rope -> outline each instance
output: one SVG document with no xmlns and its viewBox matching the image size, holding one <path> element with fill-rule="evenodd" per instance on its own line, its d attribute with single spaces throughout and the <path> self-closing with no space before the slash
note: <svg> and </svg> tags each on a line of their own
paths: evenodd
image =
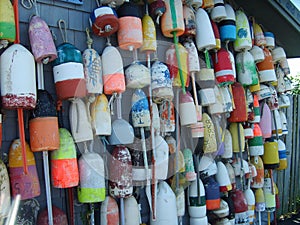
<svg viewBox="0 0 300 225">
<path fill-rule="evenodd" d="M 90 33 L 89 28 L 86 28 L 87 42 L 86 42 L 89 49 L 93 48 L 91 47 L 93 43 L 93 41 L 91 37 L 90 36 L 89 31 Z"/>
<path fill-rule="evenodd" d="M 67 42 L 67 35 L 66 26 L 66 22 L 64 20 L 60 19 L 59 21 L 58 19 L 58 26 L 61 33 L 61 34 L 63 41 L 63 42 Z"/>
</svg>

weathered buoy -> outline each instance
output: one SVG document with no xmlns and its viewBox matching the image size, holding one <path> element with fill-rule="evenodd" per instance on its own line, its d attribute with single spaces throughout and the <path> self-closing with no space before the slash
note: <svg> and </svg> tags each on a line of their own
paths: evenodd
<svg viewBox="0 0 300 225">
<path fill-rule="evenodd" d="M 185 30 L 183 35 L 186 36 L 191 37 L 195 37 L 196 35 L 196 21 L 195 14 L 192 8 L 187 5 L 183 5 L 183 14 L 184 24 Z"/>
<path fill-rule="evenodd" d="M 250 51 L 250 52 L 253 57 L 255 63 L 258 63 L 263 61 L 265 57 L 264 54 L 263 49 L 255 45 L 254 45 Z"/>
<path fill-rule="evenodd" d="M 119 210 L 118 205 L 116 201 L 113 197 L 109 196 L 106 196 L 106 199 L 102 202 L 101 207 L 101 215 L 100 217 L 101 225 L 119 225 Z"/>
<path fill-rule="evenodd" d="M 0 174 L 1 180 L 0 189 L 0 193 L 1 205 L 5 207 L 0 207 L 0 217 L 2 218 L 6 218 L 9 214 L 9 207 L 11 203 L 11 197 L 10 186 L 10 182 L 6 166 L 2 160 L 0 160 Z"/>
<path fill-rule="evenodd" d="M 122 93 L 126 90 L 125 84 L 125 80 L 123 66 L 123 61 L 121 56 L 119 52 L 115 47 L 111 46 L 107 46 L 103 51 L 101 58 L 102 59 L 103 71 L 103 75 L 104 93 L 108 95 L 112 95 L 114 93 Z"/>
<path fill-rule="evenodd" d="M 251 187 L 252 188 L 262 188 L 264 183 L 264 167 L 263 162 L 260 156 L 253 156 L 255 157 L 251 157 L 251 164 L 255 166 L 257 173 L 257 175 L 256 176 L 252 178 Z"/>
<path fill-rule="evenodd" d="M 186 126 L 194 124 L 196 124 L 197 120 L 197 115 L 196 110 L 193 99 L 190 93 L 187 91 L 185 94 L 181 93 L 180 94 L 179 112 L 180 118 L 180 123 L 182 126 Z"/>
<path fill-rule="evenodd" d="M 149 127 L 150 125 L 150 114 L 148 101 L 146 95 L 142 90 L 143 89 L 136 89 L 133 95 L 132 96 L 131 106 L 132 116 L 132 122 L 134 127 Z"/>
<path fill-rule="evenodd" d="M 235 13 L 233 9 L 230 4 L 225 4 L 226 18 L 221 21 L 220 21 L 219 25 L 220 33 L 220 37 L 222 42 L 234 41 L 236 38 L 236 21 Z"/>
<path fill-rule="evenodd" d="M 275 46 L 275 37 L 273 33 L 271 32 L 264 32 L 264 34 L 266 41 L 266 47 L 270 49 L 273 49 Z"/>
<path fill-rule="evenodd" d="M 217 145 L 216 136 L 215 132 L 214 125 L 210 117 L 207 113 L 203 113 L 202 118 L 202 120 L 204 124 L 204 139 L 203 152 L 206 153 L 212 153 L 217 151 Z"/>
<path fill-rule="evenodd" d="M 107 136 L 111 135 L 111 116 L 110 109 L 108 105 L 108 101 L 107 97 L 103 94 L 96 96 L 96 99 L 91 106 L 91 123 L 96 135 L 103 136 Z"/>
<path fill-rule="evenodd" d="M 78 199 L 79 202 L 84 203 L 92 203 L 101 202 L 105 200 L 105 179 L 104 162 L 102 158 L 99 154 L 90 152 L 86 152 L 81 155 L 78 161 L 79 173 Z"/>
<path fill-rule="evenodd" d="M 57 207 L 53 205 L 52 204 L 53 220 L 53 225 L 68 225 L 67 215 L 60 209 Z M 44 209 L 44 210 L 40 212 L 37 218 L 37 224 L 42 225 L 47 225 L 49 224 L 48 220 L 49 220 L 48 214 L 48 210 L 46 209 Z"/>
<path fill-rule="evenodd" d="M 286 59 L 286 55 L 285 50 L 281 47 L 278 46 L 274 48 L 271 53 L 272 54 L 272 58 L 274 63 L 277 63 L 285 59 Z"/>
<path fill-rule="evenodd" d="M 248 185 L 248 188 L 244 191 L 244 195 L 246 199 L 248 207 L 247 213 L 249 220 L 249 224 L 253 224 L 255 217 L 255 196 L 253 192 Z"/>
<path fill-rule="evenodd" d="M 1 11 L 0 12 L 0 34 L 1 32 L 0 39 L 0 46 L 1 48 L 5 47 L 4 48 L 10 43 L 15 41 L 16 36 L 15 19 L 13 7 L 11 1 L 7 0 L 3 0 L 5 1 L 1 1 L 0 6 Z"/>
<path fill-rule="evenodd" d="M 149 85 L 150 85 L 151 80 L 150 76 L 150 72 L 148 68 L 142 64 L 138 62 L 133 62 L 125 71 L 126 83 L 126 87 L 129 88 L 136 89 L 145 87 Z"/>
<path fill-rule="evenodd" d="M 140 51 L 148 53 L 153 52 L 155 52 L 157 48 L 156 31 L 156 29 L 153 21 L 151 17 L 147 14 L 145 14 L 142 19 L 143 40 L 143 44 L 140 49 Z"/>
<path fill-rule="evenodd" d="M 69 131 L 63 127 L 59 129 L 60 140 L 60 144 L 59 149 L 51 152 L 51 178 L 53 187 L 60 188 L 67 188 L 77 186 L 79 182 L 79 176 L 75 145 L 72 137 Z"/>
<path fill-rule="evenodd" d="M 86 29 L 87 39 L 87 44 L 88 48 L 84 50 L 83 55 L 82 53 L 84 72 L 84 77 L 85 75 L 87 93 L 90 94 L 102 94 L 103 90 L 102 69 L 102 63 L 101 58 L 96 50 L 92 48 L 92 45 L 93 41 L 90 36 L 88 31 L 90 30 Z"/>
<path fill-rule="evenodd" d="M 21 200 L 24 200 L 36 197 L 40 195 L 40 185 L 34 156 L 30 149 L 29 145 L 26 142 L 26 156 L 28 171 L 27 175 L 23 171 L 22 150 L 21 143 L 20 139 L 15 139 L 12 143 L 9 150 L 9 156 L 8 154 L 9 160 L 9 171 L 11 191 L 11 194 L 14 198 L 17 194 L 21 194 Z"/>
<path fill-rule="evenodd" d="M 233 193 L 232 198 L 234 203 L 235 215 L 235 224 L 248 224 L 249 222 L 249 217 L 247 213 L 248 212 L 248 208 L 247 201 L 242 191 L 238 189 L 236 189 Z"/>
<path fill-rule="evenodd" d="M 112 156 L 110 160 L 109 167 L 110 171 L 109 176 L 109 192 L 111 196 L 118 198 L 125 198 L 131 196 L 133 191 L 132 180 L 132 166 L 131 157 L 129 152 L 127 148 L 124 146 L 118 145 L 120 146 L 116 146 L 113 150 Z"/>
<path fill-rule="evenodd" d="M 23 46 L 19 44 L 14 44 L 8 48 L 1 54 L 0 61 L 1 86 L 2 106 L 3 108 L 12 109 L 20 108 L 27 109 L 33 109 L 36 104 L 36 86 L 35 65 L 34 58 L 32 54 Z"/>
<path fill-rule="evenodd" d="M 237 76 L 238 82 L 242 84 L 243 86 L 247 86 L 254 85 L 258 84 L 258 76 L 254 59 L 249 51 L 242 51 L 244 52 L 237 53 L 235 61 L 236 63 Z"/>
<path fill-rule="evenodd" d="M 219 22 L 225 19 L 227 15 L 224 4 L 224 1 L 222 0 L 214 0 L 214 6 L 211 11 L 210 14 L 210 16 L 213 21 L 218 23 Z"/>
<path fill-rule="evenodd" d="M 253 132 L 254 136 L 253 138 L 248 140 L 249 148 L 249 152 L 251 156 L 263 155 L 264 151 L 263 143 L 263 139 L 261 130 L 259 124 L 255 124 L 257 123 L 253 124 Z"/>
<path fill-rule="evenodd" d="M 38 90 L 37 95 L 37 103 L 35 108 L 32 112 L 31 118 L 29 122 L 30 143 L 31 149 L 34 152 L 48 150 L 55 150 L 59 148 L 59 132 L 58 121 L 55 103 L 51 95 L 47 91 L 43 90 Z"/>
<path fill-rule="evenodd" d="M 261 26 L 258 24 L 254 22 L 253 25 L 254 37 L 255 45 L 260 47 L 264 47 L 266 44 L 266 39 L 262 30 Z"/>
<path fill-rule="evenodd" d="M 228 119 L 229 122 L 243 122 L 247 121 L 248 117 L 246 100 L 245 91 L 241 84 L 237 82 L 235 82 L 232 86 L 232 92 L 235 109 L 230 113 L 230 117 Z"/>
<path fill-rule="evenodd" d="M 225 145 L 224 148 L 224 152 L 221 156 L 222 158 L 227 159 L 228 159 L 232 158 L 233 154 L 233 147 L 232 140 L 232 136 L 229 130 L 227 129 L 225 129 L 224 140 Z"/>
<path fill-rule="evenodd" d="M 192 151 L 190 149 L 186 148 L 183 151 L 185 167 L 185 172 L 184 172 L 186 180 L 191 182 L 192 181 L 196 180 L 196 175 L 194 165 Z"/>
<path fill-rule="evenodd" d="M 89 22 L 94 34 L 99 36 L 102 37 L 106 37 L 111 35 L 118 31 L 119 27 L 119 23 L 117 15 L 115 11 L 115 10 L 110 7 L 106 6 L 100 6 L 92 11 L 90 15 Z"/>
<path fill-rule="evenodd" d="M 256 64 L 257 66 L 259 77 L 259 79 L 261 83 L 268 82 L 276 81 L 277 80 L 276 75 L 274 68 L 273 59 L 270 51 L 266 48 L 264 48 L 263 51 L 264 51 L 265 59 L 261 62 Z"/>
<path fill-rule="evenodd" d="M 154 20 L 155 20 L 156 24 L 160 24 L 160 20 L 161 16 L 165 13 L 166 9 L 166 3 L 162 0 L 155 0 L 150 3 L 149 8 L 150 14 Z"/>
<path fill-rule="evenodd" d="M 162 133 L 170 133 L 175 131 L 175 116 L 174 105 L 172 101 L 164 101 L 162 105 L 160 107 L 160 112 L 161 130 Z"/>
<path fill-rule="evenodd" d="M 73 100 L 72 101 L 69 108 L 69 117 L 72 136 L 73 136 L 75 143 L 87 141 L 89 141 L 93 139 L 93 133 L 91 124 L 89 120 L 86 104 L 84 103 L 82 99 L 78 98 L 77 98 Z"/>
<path fill-rule="evenodd" d="M 234 50 L 238 52 L 245 50 L 249 50 L 252 48 L 252 44 L 251 33 L 249 23 L 247 17 L 243 11 L 239 10 L 238 9 L 235 13 L 236 19 L 236 39 L 234 42 Z"/>
<path fill-rule="evenodd" d="M 29 39 L 33 55 L 34 55 L 35 60 L 39 63 L 43 63 L 48 64 L 46 63 L 51 62 L 57 58 L 57 53 L 55 45 L 49 28 L 45 21 L 43 20 L 38 16 L 33 16 L 30 21 L 29 26 Z"/>
</svg>

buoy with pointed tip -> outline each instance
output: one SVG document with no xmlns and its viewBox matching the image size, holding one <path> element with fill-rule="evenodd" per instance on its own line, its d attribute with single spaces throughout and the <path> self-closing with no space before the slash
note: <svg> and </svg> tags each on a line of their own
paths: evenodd
<svg viewBox="0 0 300 225">
<path fill-rule="evenodd" d="M 196 44 L 199 51 L 210 50 L 215 48 L 216 47 L 216 43 L 214 34 L 211 23 L 210 22 L 209 17 L 207 13 L 204 9 L 200 8 L 196 11 Z"/>
<path fill-rule="evenodd" d="M 247 86 L 254 85 L 258 84 L 258 75 L 256 69 L 256 65 L 253 57 L 249 51 L 245 51 L 237 53 L 235 61 L 236 63 L 237 76 L 238 82 L 242 84 L 243 86 Z"/>
<path fill-rule="evenodd" d="M 9 213 L 9 207 L 8 207 L 11 203 L 11 195 L 10 186 L 10 182 L 7 169 L 3 161 L 0 158 L 0 175 L 1 179 L 0 190 L 0 195 L 1 203 L 0 212 L 1 218 L 5 218 L 8 217 Z"/>
<path fill-rule="evenodd" d="M 20 139 L 15 139 L 12 143 L 10 147 L 8 155 L 9 173 L 10 179 L 11 193 L 12 197 L 16 197 L 19 193 L 21 196 L 21 200 L 24 200 L 36 197 L 40 195 L 40 185 L 34 155 L 30 149 L 29 145 L 26 142 L 26 157 L 28 172 L 26 175 L 23 171 L 22 150 L 21 143 Z"/>
<path fill-rule="evenodd" d="M 227 129 L 225 129 L 224 140 L 225 144 L 224 149 L 225 147 L 224 153 L 220 156 L 225 159 L 229 159 L 232 158 L 233 154 L 233 152 L 232 137 L 230 131 Z"/>
<path fill-rule="evenodd" d="M 228 173 L 226 169 L 226 167 L 220 160 L 217 164 L 218 170 L 216 174 L 216 181 L 219 183 L 220 187 L 220 192 L 227 192 L 232 190 L 232 187 L 230 179 Z"/>
<path fill-rule="evenodd" d="M 261 26 L 258 24 L 254 22 L 253 24 L 254 38 L 256 47 L 257 46 L 262 46 L 260 47 L 266 46 L 267 42 L 266 44 L 266 39 L 262 30 Z"/>
<path fill-rule="evenodd" d="M 236 39 L 234 42 L 234 50 L 238 52 L 245 50 L 249 50 L 252 48 L 252 44 L 251 33 L 249 24 L 248 19 L 245 13 L 241 10 L 237 10 L 235 13 L 236 19 Z"/>
<path fill-rule="evenodd" d="M 170 73 L 171 78 L 173 81 L 172 85 L 177 87 L 181 87 L 181 82 L 186 86 L 184 87 L 188 87 L 189 83 L 189 79 L 188 60 L 188 52 L 185 48 L 185 47 L 180 44 L 178 44 L 178 48 L 180 61 L 181 65 L 178 65 L 178 61 L 176 52 L 176 48 L 174 44 L 173 43 L 170 47 L 166 52 L 166 63 L 168 66 Z M 181 71 L 183 76 L 183 80 L 182 82 L 181 79 L 180 74 L 180 69 Z"/>
<path fill-rule="evenodd" d="M 196 180 L 196 175 L 194 165 L 193 158 L 192 154 L 193 154 L 191 150 L 187 148 L 186 147 L 183 151 L 185 166 L 185 172 L 184 172 L 186 180 L 191 182 L 192 181 Z"/>
<path fill-rule="evenodd" d="M 215 160 L 210 156 L 203 155 L 200 160 L 199 162 L 198 171 L 199 169 L 201 179 L 203 178 L 207 178 L 208 176 L 212 176 L 216 174 L 217 172 L 217 166 Z"/>
<path fill-rule="evenodd" d="M 102 202 L 100 212 L 101 210 L 100 221 L 101 221 L 101 225 L 119 225 L 119 212 L 118 205 L 116 201 L 113 197 L 110 196 L 106 196 L 105 200 Z"/>
<path fill-rule="evenodd" d="M 101 37 L 106 37 L 110 36 L 118 31 L 119 27 L 119 23 L 117 15 L 114 9 L 110 7 L 106 6 L 100 6 L 93 10 L 90 15 L 89 19 L 89 23 L 92 29 L 94 34 Z"/>
<path fill-rule="evenodd" d="M 142 19 L 143 40 L 143 44 L 140 49 L 140 51 L 149 53 L 154 52 L 157 50 L 156 30 L 155 25 L 151 17 L 147 14 L 145 14 Z"/>
<path fill-rule="evenodd" d="M 78 201 L 82 203 L 94 203 L 101 202 L 105 200 L 105 179 L 104 162 L 102 158 L 99 154 L 92 152 L 86 152 L 81 155 L 78 161 L 79 171 L 79 176 L 78 197 Z"/>
<path fill-rule="evenodd" d="M 255 196 L 253 192 L 248 185 L 248 188 L 244 191 L 244 195 L 246 199 L 248 207 L 247 213 L 249 220 L 249 224 L 253 224 L 254 223 L 255 215 Z"/>
<path fill-rule="evenodd" d="M 53 187 L 58 188 L 68 188 L 73 187 L 78 185 L 79 181 L 79 176 L 77 160 L 75 144 L 71 135 L 69 131 L 64 128 L 59 128 L 60 141 L 60 145 L 58 150 L 51 151 L 51 178 Z"/>
<path fill-rule="evenodd" d="M 132 97 L 132 109 L 131 107 L 132 113 L 132 122 L 134 127 L 149 127 L 150 125 L 150 114 L 148 101 L 146 96 L 142 89 L 136 89 Z"/>
<path fill-rule="evenodd" d="M 58 121 L 55 102 L 52 97 L 47 91 L 43 90 L 38 90 L 37 95 L 37 103 L 36 107 L 32 112 L 31 118 L 29 122 L 30 143 L 31 149 L 34 152 L 48 150 L 55 150 L 59 148 L 59 132 Z"/>
<path fill-rule="evenodd" d="M 0 39 L 0 48 L 7 47 L 8 44 L 14 42 L 16 38 L 16 37 L 15 16 L 12 4 L 10 0 L 5 0 L 0 2 L 0 34 L 1 32 Z"/>
<path fill-rule="evenodd" d="M 103 75 L 104 93 L 108 95 L 112 95 L 114 93 L 122 93 L 124 92 L 126 88 L 125 83 L 125 79 L 123 67 L 123 61 L 121 56 L 119 52 L 115 47 L 111 46 L 107 46 L 103 51 L 101 58 L 102 59 L 103 71 Z"/>
<path fill-rule="evenodd" d="M 157 193 L 157 209 L 160 209 L 158 210 L 157 211 L 156 220 L 153 220 L 151 215 L 151 219 L 150 224 L 153 225 L 170 224 L 174 225 L 178 225 L 177 213 L 176 204 L 176 197 L 170 186 L 164 181 L 162 181 L 158 184 Z"/>
<path fill-rule="evenodd" d="M 96 135 L 103 136 L 107 136 L 111 135 L 111 114 L 110 109 L 108 105 L 108 101 L 107 97 L 103 94 L 97 96 L 95 101 L 92 103 L 91 108 L 91 123 Z"/>
<path fill-rule="evenodd" d="M 227 162 L 225 163 L 226 169 L 227 171 L 229 176 L 233 191 L 236 187 L 236 183 L 235 174 L 234 170 L 232 166 L 229 162 Z"/>
<path fill-rule="evenodd" d="M 93 133 L 91 124 L 89 120 L 86 104 L 84 103 L 82 99 L 78 98 L 77 98 L 73 100 L 72 101 L 69 108 L 69 117 L 72 136 L 73 136 L 75 143 L 87 141 L 89 141 L 93 139 Z"/>
<path fill-rule="evenodd" d="M 220 33 L 220 38 L 222 42 L 226 42 L 233 41 L 236 39 L 236 21 L 235 13 L 233 9 L 230 4 L 225 4 L 226 18 L 223 19 L 218 25 L 219 25 Z"/>
<path fill-rule="evenodd" d="M 172 80 L 170 76 L 170 72 L 168 68 L 164 63 L 157 60 L 152 64 L 151 69 L 151 79 L 152 97 L 154 102 L 159 104 L 166 100 L 172 101 L 171 100 L 173 99 L 174 95 L 172 87 Z"/>
<path fill-rule="evenodd" d="M 57 53 L 55 45 L 49 28 L 45 21 L 40 18 L 40 17 L 36 15 L 31 18 L 29 25 L 29 39 L 33 55 L 34 55 L 35 60 L 39 63 L 44 63 L 46 64 L 56 59 L 57 57 Z"/>
<path fill-rule="evenodd" d="M 84 72 L 84 77 L 85 75 L 87 93 L 90 94 L 102 94 L 103 90 L 102 71 L 102 63 L 101 58 L 96 50 L 92 48 L 92 45 L 93 41 L 91 38 L 89 34 L 89 30 L 87 27 L 86 31 L 87 37 L 87 44 L 88 48 L 84 50 L 83 55 L 82 53 Z"/>
</svg>

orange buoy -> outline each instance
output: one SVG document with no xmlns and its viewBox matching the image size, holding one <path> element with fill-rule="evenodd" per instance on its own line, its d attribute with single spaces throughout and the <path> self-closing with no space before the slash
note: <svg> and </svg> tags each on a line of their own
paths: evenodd
<svg viewBox="0 0 300 225">
<path fill-rule="evenodd" d="M 23 171 L 22 152 L 21 142 L 20 139 L 15 139 L 10 147 L 9 154 L 9 172 L 11 187 L 12 195 L 14 198 L 17 194 L 21 194 L 21 200 L 24 200 L 36 197 L 40 195 L 40 185 L 34 156 L 30 149 L 29 145 L 26 142 L 26 157 L 28 169 L 28 173 L 26 175 Z"/>
</svg>

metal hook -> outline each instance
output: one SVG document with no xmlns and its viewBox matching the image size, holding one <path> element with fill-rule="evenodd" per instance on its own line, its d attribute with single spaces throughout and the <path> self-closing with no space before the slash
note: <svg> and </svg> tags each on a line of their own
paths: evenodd
<svg viewBox="0 0 300 225">
<path fill-rule="evenodd" d="M 62 38 L 64 42 L 67 42 L 67 35 L 66 26 L 66 22 L 64 20 L 60 19 L 59 21 L 58 19 L 58 24 L 61 34 Z"/>
</svg>

